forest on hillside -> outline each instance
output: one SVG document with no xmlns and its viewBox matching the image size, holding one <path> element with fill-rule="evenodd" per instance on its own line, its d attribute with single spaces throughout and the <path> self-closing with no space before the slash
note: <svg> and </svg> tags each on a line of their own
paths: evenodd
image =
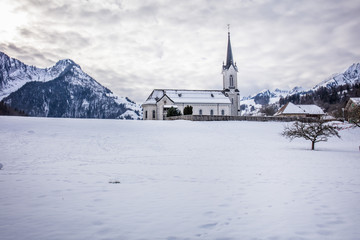
<svg viewBox="0 0 360 240">
<path fill-rule="evenodd" d="M 289 102 L 296 104 L 315 104 L 319 106 L 324 109 L 324 111 L 335 117 L 342 117 L 343 113 L 342 108 L 344 108 L 348 100 L 352 97 L 360 97 L 360 83 L 357 83 L 353 85 L 346 84 L 348 85 L 343 85 L 329 88 L 325 87 L 320 87 L 315 91 L 311 91 L 305 94 L 295 94 L 284 98 L 280 98 L 279 105 L 282 106 Z"/>
</svg>

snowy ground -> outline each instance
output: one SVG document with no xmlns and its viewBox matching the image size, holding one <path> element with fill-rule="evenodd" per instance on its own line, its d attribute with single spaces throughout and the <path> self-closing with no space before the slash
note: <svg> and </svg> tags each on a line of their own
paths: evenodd
<svg viewBox="0 0 360 240">
<path fill-rule="evenodd" d="M 303 140 L 290 142 L 279 135 L 283 128 L 284 123 L 238 122 L 137 121 L 28 118 L 15 117 L 0 117 L 0 162 L 4 165 L 0 173 L 0 236 L 1 240 L 14 239 L 40 240 L 97 239 L 164 239 L 169 240 L 192 239 L 246 240 L 255 239 L 281 240 L 286 239 L 360 239 L 360 129 L 341 130 L 342 139 L 332 138 L 329 142 L 316 144 L 317 151 L 309 151 L 311 143 Z"/>
</svg>

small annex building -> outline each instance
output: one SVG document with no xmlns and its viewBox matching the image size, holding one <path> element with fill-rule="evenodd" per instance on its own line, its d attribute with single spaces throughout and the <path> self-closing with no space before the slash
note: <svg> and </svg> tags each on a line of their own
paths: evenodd
<svg viewBox="0 0 360 240">
<path fill-rule="evenodd" d="M 188 105 L 193 108 L 193 115 L 225 116 L 236 116 L 240 115 L 240 93 L 238 89 L 237 75 L 238 69 L 235 62 L 234 63 L 230 39 L 230 32 L 228 32 L 227 56 L 226 61 L 222 66 L 223 84 L 223 90 L 193 90 L 171 89 L 154 89 L 147 99 L 142 105 L 143 109 L 143 120 L 163 120 L 166 118 L 167 112 L 171 107 L 175 108 L 183 114 L 184 108 Z"/>
<path fill-rule="evenodd" d="M 290 102 L 286 104 L 273 116 L 282 117 L 293 117 L 304 118 L 308 117 L 317 118 L 321 119 L 320 118 L 325 115 L 324 111 L 318 106 L 313 104 L 311 105 L 296 105 Z"/>
</svg>

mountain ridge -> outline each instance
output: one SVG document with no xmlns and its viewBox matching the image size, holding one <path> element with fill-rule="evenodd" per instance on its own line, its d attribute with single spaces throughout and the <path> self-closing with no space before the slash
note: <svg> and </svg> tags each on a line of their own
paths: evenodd
<svg viewBox="0 0 360 240">
<path fill-rule="evenodd" d="M 280 105 L 279 102 L 281 98 L 289 98 L 296 95 L 303 96 L 314 93 L 321 88 L 331 89 L 334 88 L 349 85 L 351 86 L 360 83 L 360 63 L 353 63 L 352 65 L 343 71 L 343 73 L 337 73 L 333 74 L 329 77 L 317 84 L 313 88 L 307 89 L 297 86 L 290 90 L 282 90 L 278 88 L 272 91 L 268 89 L 265 89 L 257 93 L 242 98 L 240 107 L 242 115 L 259 115 L 262 108 L 267 105 L 272 104 L 276 104 Z"/>
<path fill-rule="evenodd" d="M 4 53 L 0 52 L 0 100 L 2 100 L 11 107 L 23 110 L 30 116 L 53 117 L 106 118 L 133 119 L 141 119 L 142 111 L 140 106 L 126 97 L 120 97 L 113 94 L 111 90 L 103 86 L 89 75 L 82 71 L 81 67 L 72 60 L 68 59 L 59 60 L 55 65 L 49 68 L 39 68 L 27 65 L 16 59 L 11 58 Z"/>
</svg>

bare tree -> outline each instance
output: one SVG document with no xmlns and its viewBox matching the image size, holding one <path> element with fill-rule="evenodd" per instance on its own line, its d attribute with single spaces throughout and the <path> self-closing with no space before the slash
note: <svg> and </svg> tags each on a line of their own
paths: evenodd
<svg viewBox="0 0 360 240">
<path fill-rule="evenodd" d="M 339 138 L 340 138 L 337 128 L 333 126 L 322 121 L 308 123 L 300 122 L 296 121 L 293 125 L 289 126 L 286 126 L 281 135 L 285 137 L 290 139 L 290 141 L 296 138 L 303 138 L 312 142 L 312 150 L 316 149 L 315 148 L 315 143 L 322 141 L 327 141 L 329 137 L 335 136 Z"/>
</svg>

